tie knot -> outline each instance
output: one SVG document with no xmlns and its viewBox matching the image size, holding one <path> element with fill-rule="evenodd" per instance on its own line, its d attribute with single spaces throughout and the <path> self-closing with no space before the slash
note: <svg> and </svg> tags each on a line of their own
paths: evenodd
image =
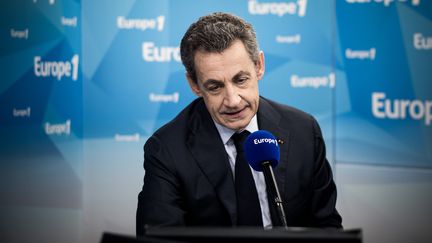
<svg viewBox="0 0 432 243">
<path fill-rule="evenodd" d="M 249 136 L 250 132 L 246 130 L 245 130 L 240 133 L 234 133 L 231 138 L 233 139 L 235 146 L 237 151 L 244 151 L 243 147 L 244 145 L 244 143 L 247 137 Z"/>
</svg>

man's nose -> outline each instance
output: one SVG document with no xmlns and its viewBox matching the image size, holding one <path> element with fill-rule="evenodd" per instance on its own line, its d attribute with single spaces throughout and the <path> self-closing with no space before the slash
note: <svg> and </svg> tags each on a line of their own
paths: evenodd
<svg viewBox="0 0 432 243">
<path fill-rule="evenodd" d="M 241 101 L 241 97 L 239 93 L 237 88 L 232 85 L 227 85 L 225 91 L 226 91 L 225 94 L 224 103 L 226 107 L 235 107 L 239 105 Z"/>
</svg>

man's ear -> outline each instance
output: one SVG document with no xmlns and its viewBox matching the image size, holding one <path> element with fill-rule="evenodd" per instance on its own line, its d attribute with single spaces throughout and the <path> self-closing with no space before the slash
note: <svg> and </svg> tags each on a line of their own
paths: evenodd
<svg viewBox="0 0 432 243">
<path fill-rule="evenodd" d="M 265 64 L 264 53 L 261 51 L 260 50 L 258 61 L 256 65 L 257 75 L 257 79 L 259 80 L 263 77 L 265 70 Z"/>
<path fill-rule="evenodd" d="M 188 72 L 186 72 L 186 77 L 188 81 L 190 87 L 193 93 L 194 93 L 198 96 L 200 97 L 202 96 L 201 91 L 199 87 L 197 82 L 194 81 Z"/>
</svg>

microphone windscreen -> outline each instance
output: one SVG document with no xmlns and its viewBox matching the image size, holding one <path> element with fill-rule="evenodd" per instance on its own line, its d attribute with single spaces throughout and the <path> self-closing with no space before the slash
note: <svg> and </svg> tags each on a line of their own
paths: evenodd
<svg viewBox="0 0 432 243">
<path fill-rule="evenodd" d="M 272 168 L 276 167 L 279 161 L 280 157 L 280 151 L 278 142 L 274 135 L 267 131 L 263 130 L 258 130 L 258 131 L 251 133 L 246 140 L 244 145 L 244 149 L 247 161 L 254 170 L 258 171 L 262 171 L 262 163 L 266 161 L 270 161 Z"/>
</svg>

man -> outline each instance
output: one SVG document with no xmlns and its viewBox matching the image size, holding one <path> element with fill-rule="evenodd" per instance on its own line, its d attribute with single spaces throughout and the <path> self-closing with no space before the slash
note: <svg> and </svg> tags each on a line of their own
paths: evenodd
<svg viewBox="0 0 432 243">
<path fill-rule="evenodd" d="M 269 130 L 280 142 L 281 159 L 274 171 L 282 199 L 288 226 L 321 227 L 341 228 L 341 218 L 335 208 L 336 198 L 336 189 L 331 170 L 325 155 L 325 146 L 319 126 L 313 117 L 294 108 L 279 104 L 259 96 L 258 82 L 264 75 L 264 53 L 259 51 L 254 30 L 251 25 L 240 18 L 226 13 L 215 13 L 202 17 L 189 27 L 181 42 L 181 57 L 186 70 L 186 76 L 192 90 L 198 97 L 175 118 L 157 131 L 149 138 L 144 147 L 144 165 L 145 173 L 143 189 L 139 195 L 137 214 L 137 235 L 143 234 L 144 226 L 222 226 L 255 225 L 270 227 L 280 225 L 272 203 L 268 200 L 265 182 L 262 172 L 251 171 L 250 167 L 245 170 L 237 168 L 242 153 L 234 138 L 243 131 L 253 132 L 259 130 Z M 236 175 L 241 170 L 249 174 L 250 182 L 247 186 L 238 186 L 244 175 Z M 244 192 L 251 190 L 251 199 L 244 200 Z M 255 204 L 252 210 L 249 204 Z"/>
</svg>

